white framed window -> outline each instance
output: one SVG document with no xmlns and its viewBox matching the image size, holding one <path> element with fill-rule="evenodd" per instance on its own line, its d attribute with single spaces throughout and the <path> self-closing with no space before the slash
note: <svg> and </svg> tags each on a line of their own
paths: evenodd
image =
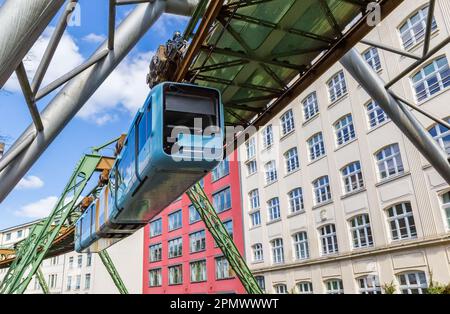
<svg viewBox="0 0 450 314">
<path fill-rule="evenodd" d="M 328 294 L 344 294 L 343 284 L 341 279 L 330 279 L 332 280 L 328 280 L 325 282 L 326 288 L 327 295 Z"/>
<path fill-rule="evenodd" d="M 315 197 L 315 201 L 316 205 L 326 202 L 330 200 L 331 200 L 331 190 L 328 176 L 324 176 L 317 179 L 313 182 L 313 188 Z"/>
<path fill-rule="evenodd" d="M 81 288 L 81 275 L 76 275 L 75 290 L 80 290 Z"/>
<path fill-rule="evenodd" d="M 338 146 L 342 145 L 352 140 L 356 137 L 356 135 L 351 114 L 349 114 L 339 120 L 334 124 L 335 130 L 336 141 Z"/>
<path fill-rule="evenodd" d="M 428 286 L 426 277 L 425 272 L 421 271 L 417 271 L 415 272 L 410 272 L 399 274 L 398 277 L 400 292 L 403 294 L 426 294 Z"/>
<path fill-rule="evenodd" d="M 358 285 L 360 294 L 381 294 L 381 288 L 378 277 L 377 275 L 369 275 L 357 278 Z"/>
<path fill-rule="evenodd" d="M 290 213 L 294 213 L 299 212 L 304 210 L 304 206 L 303 193 L 301 188 L 295 188 L 288 193 L 289 204 L 290 208 Z"/>
<path fill-rule="evenodd" d="M 250 216 L 252 227 L 256 227 L 261 225 L 261 215 L 259 210 L 251 214 L 250 215 Z"/>
<path fill-rule="evenodd" d="M 366 106 L 367 114 L 368 118 L 369 128 L 371 129 L 385 122 L 386 121 L 390 120 L 390 119 L 381 107 L 375 101 L 371 100 Z"/>
<path fill-rule="evenodd" d="M 278 177 L 277 175 L 276 162 L 273 160 L 265 164 L 265 174 L 266 184 L 270 184 L 276 181 L 277 181 Z"/>
<path fill-rule="evenodd" d="M 265 127 L 262 134 L 263 138 L 263 147 L 266 148 L 270 147 L 273 143 L 273 130 L 272 125 L 269 125 Z"/>
<path fill-rule="evenodd" d="M 256 160 L 252 160 L 250 161 L 246 164 L 247 168 L 247 175 L 249 176 L 257 172 L 257 162 Z"/>
<path fill-rule="evenodd" d="M 345 79 L 344 73 L 342 70 L 339 72 L 329 80 L 327 84 L 328 86 L 330 102 L 332 103 L 336 101 L 347 94 L 347 87 Z"/>
<path fill-rule="evenodd" d="M 297 290 L 299 294 L 313 294 L 313 287 L 312 282 L 307 281 L 303 281 L 296 284 Z"/>
<path fill-rule="evenodd" d="M 276 197 L 271 199 L 267 202 L 268 210 L 268 215 L 269 221 L 273 221 L 279 219 L 280 219 L 281 215 L 279 203 L 279 199 L 280 198 Z"/>
<path fill-rule="evenodd" d="M 223 257 L 219 257 L 215 258 L 216 270 L 216 279 L 219 280 L 225 279 L 229 279 L 234 277 L 234 274 L 232 269 L 229 264 L 228 260 L 226 258 L 222 256 Z"/>
<path fill-rule="evenodd" d="M 265 277 L 263 276 L 255 276 L 255 279 L 258 285 L 261 289 L 263 291 L 265 291 Z"/>
<path fill-rule="evenodd" d="M 255 157 L 256 155 L 256 139 L 257 138 L 253 137 L 246 142 L 246 146 L 247 160 L 249 160 Z"/>
<path fill-rule="evenodd" d="M 300 166 L 297 148 L 295 147 L 287 151 L 284 155 L 286 166 L 286 172 L 289 173 L 290 173 L 298 169 Z"/>
<path fill-rule="evenodd" d="M 435 124 L 428 130 L 430 134 L 433 138 L 445 152 L 449 155 L 450 155 L 450 130 L 448 129 L 444 126 L 440 124 Z M 450 123 L 450 118 L 447 118 L 446 121 Z"/>
<path fill-rule="evenodd" d="M 198 261 L 192 262 L 190 264 L 190 276 L 191 282 L 201 282 L 206 281 L 207 277 L 206 266 L 206 260 L 202 260 Z"/>
<path fill-rule="evenodd" d="M 153 269 L 149 270 L 149 287 L 156 287 L 161 286 L 162 282 L 162 275 L 161 268 L 157 268 L 159 269 Z"/>
<path fill-rule="evenodd" d="M 338 247 L 337 236 L 335 226 L 334 224 L 329 224 L 320 228 L 320 238 L 322 246 L 322 255 L 332 254 L 338 252 Z"/>
<path fill-rule="evenodd" d="M 70 291 L 72 287 L 72 276 L 68 276 L 67 278 L 66 287 L 66 291 Z M 39 281 L 37 279 L 36 277 L 36 279 L 39 286 Z M 36 287 L 35 285 L 35 290 L 37 290 Z"/>
<path fill-rule="evenodd" d="M 308 259 L 309 257 L 309 247 L 307 233 L 305 232 L 299 232 L 293 235 L 294 253 L 295 251 L 295 259 L 297 260 L 301 260 Z"/>
<path fill-rule="evenodd" d="M 346 193 L 350 193 L 361 189 L 364 188 L 364 183 L 360 162 L 358 161 L 351 163 L 344 167 L 341 171 L 343 180 L 344 188 L 344 192 Z"/>
<path fill-rule="evenodd" d="M 357 249 L 367 247 L 373 246 L 373 239 L 371 227 L 369 218 L 368 214 L 363 214 L 353 217 L 350 221 L 350 231 L 352 235 L 353 243 L 353 248 Z"/>
<path fill-rule="evenodd" d="M 230 187 L 228 187 L 216 193 L 215 192 L 212 196 L 213 200 L 213 205 L 216 211 L 216 212 L 220 213 L 227 210 L 231 208 L 232 204 L 231 203 L 231 191 Z"/>
<path fill-rule="evenodd" d="M 168 254 L 169 258 L 173 258 L 182 256 L 182 246 L 183 244 L 182 237 L 178 237 L 180 238 L 173 239 L 168 241 Z"/>
<path fill-rule="evenodd" d="M 183 278 L 182 265 L 174 265 L 176 266 L 172 266 L 168 267 L 169 277 L 169 285 L 178 285 L 183 283 Z"/>
<path fill-rule="evenodd" d="M 307 121 L 319 113 L 319 108 L 318 104 L 317 95 L 315 91 L 311 93 L 302 101 L 303 107 L 304 120 Z"/>
<path fill-rule="evenodd" d="M 276 284 L 275 286 L 274 284 L 274 289 L 276 294 L 286 294 L 288 293 L 287 286 L 286 284 Z"/>
<path fill-rule="evenodd" d="M 367 63 L 371 66 L 374 71 L 377 71 L 381 69 L 381 63 L 378 51 L 378 49 L 374 47 L 372 47 L 368 49 L 362 54 Z"/>
<path fill-rule="evenodd" d="M 168 215 L 168 227 L 169 231 L 175 230 L 181 228 L 182 226 L 182 211 L 181 209 Z"/>
<path fill-rule="evenodd" d="M 211 178 L 212 182 L 218 181 L 220 179 L 228 175 L 230 170 L 229 165 L 229 158 L 227 157 L 221 161 L 212 171 L 211 174 Z"/>
<path fill-rule="evenodd" d="M 250 206 L 251 210 L 255 210 L 260 208 L 259 190 L 257 189 L 255 189 L 249 192 L 249 196 Z"/>
<path fill-rule="evenodd" d="M 294 116 L 292 111 L 291 109 L 289 110 L 281 116 L 280 121 L 281 119 L 282 132 L 282 136 L 286 135 L 291 132 L 295 129 Z"/>
<path fill-rule="evenodd" d="M 450 85 L 450 71 L 447 59 L 445 56 L 443 56 L 436 59 L 422 68 L 411 77 L 412 84 L 415 92 L 416 99 L 419 103 L 423 101 L 442 90 L 448 88 Z"/>
<path fill-rule="evenodd" d="M 194 253 L 206 250 L 206 237 L 205 230 L 201 230 L 193 233 L 189 235 L 190 249 L 190 253 Z"/>
<path fill-rule="evenodd" d="M 308 139 L 309 155 L 310 161 L 313 161 L 324 155 L 325 155 L 325 147 L 323 139 L 323 136 L 321 132 L 320 132 L 310 137 L 312 138 Z"/>
<path fill-rule="evenodd" d="M 430 8 L 427 6 L 418 10 L 405 21 L 399 28 L 400 35 L 404 49 L 408 49 L 420 42 L 424 39 L 427 21 L 428 9 Z M 432 26 L 432 30 L 437 29 L 437 25 L 435 20 L 433 16 Z"/>
<path fill-rule="evenodd" d="M 154 221 L 150 222 L 150 237 L 154 237 L 162 234 L 162 219 L 160 218 Z"/>
<path fill-rule="evenodd" d="M 396 240 L 416 238 L 417 237 L 417 233 L 413 214 L 411 204 L 412 203 L 407 202 L 398 204 L 387 209 L 388 221 L 391 231 L 392 240 Z"/>
<path fill-rule="evenodd" d="M 252 246 L 252 252 L 253 262 L 259 262 L 263 261 L 264 258 L 263 253 L 263 247 L 261 243 L 257 243 Z"/>
<path fill-rule="evenodd" d="M 274 264 L 279 264 L 284 263 L 284 256 L 283 239 L 279 238 L 278 238 L 271 241 L 272 251 L 272 260 Z"/>
<path fill-rule="evenodd" d="M 149 247 L 150 255 L 150 262 L 154 262 L 161 261 L 162 259 L 162 244 L 160 243 L 152 245 Z"/>
<path fill-rule="evenodd" d="M 441 205 L 444 212 L 445 219 L 447 224 L 447 229 L 450 230 L 450 191 L 442 195 L 441 196 Z"/>
<path fill-rule="evenodd" d="M 85 285 L 84 289 L 87 290 L 89 290 L 91 286 L 91 274 L 85 274 Z"/>
<path fill-rule="evenodd" d="M 192 224 L 196 222 L 201 220 L 201 217 L 197 210 L 193 204 L 192 204 L 190 205 L 189 206 L 189 223 Z"/>
<path fill-rule="evenodd" d="M 379 176 L 382 181 L 389 178 L 400 174 L 404 172 L 404 168 L 399 147 L 399 144 L 393 144 L 386 147 L 377 152 L 375 156 L 377 161 L 378 169 Z"/>
</svg>

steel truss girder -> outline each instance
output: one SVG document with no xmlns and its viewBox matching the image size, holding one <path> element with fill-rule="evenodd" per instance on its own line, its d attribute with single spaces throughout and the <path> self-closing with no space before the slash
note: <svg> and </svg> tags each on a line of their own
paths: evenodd
<svg viewBox="0 0 450 314">
<path fill-rule="evenodd" d="M 109 254 L 106 250 L 103 250 L 98 253 L 99 257 L 100 257 L 102 262 L 107 270 L 112 279 L 120 294 L 129 294 L 128 290 L 125 285 L 118 272 Z"/>
<path fill-rule="evenodd" d="M 16 253 L 16 257 L 13 263 L 10 267 L 3 281 L 0 286 L 0 293 L 5 293 L 9 294 L 14 293 L 24 293 L 29 283 L 35 274 L 50 248 L 53 242 L 56 238 L 65 224 L 67 219 L 72 213 L 89 179 L 96 170 L 98 165 L 102 158 L 100 155 L 85 155 L 78 164 L 52 212 L 46 220 L 36 224 L 28 237 L 19 247 Z"/>
<path fill-rule="evenodd" d="M 236 246 L 232 238 L 227 231 L 214 208 L 208 198 L 205 192 L 199 183 L 197 183 L 187 191 L 187 194 L 215 241 L 246 290 L 250 294 L 262 294 L 262 291 Z"/>
<path fill-rule="evenodd" d="M 197 75 L 196 78 L 197 80 L 204 81 L 212 82 L 229 86 L 238 86 L 242 88 L 245 88 L 253 90 L 257 90 L 268 93 L 281 95 L 280 94 L 284 91 L 282 90 L 276 89 L 259 85 L 257 85 L 246 83 L 237 83 L 233 81 L 204 75 Z"/>
<path fill-rule="evenodd" d="M 50 102 L 41 114 L 44 130 L 36 134 L 34 125 L 29 126 L 5 155 L 4 158 L 8 158 L 8 155 L 13 154 L 15 158 L 0 174 L 0 180 L 2 184 L 0 188 L 0 202 L 2 202 L 9 193 L 66 125 L 76 114 L 115 68 L 120 63 L 139 40 L 160 16 L 164 12 L 187 16 L 192 14 L 199 0 L 155 0 L 148 3 L 140 4 L 132 11 L 116 30 L 114 35 L 115 49 L 94 65 L 73 77 Z M 29 145 L 17 153 L 17 146 L 31 136 L 35 136 Z M 106 40 L 93 55 L 97 56 L 108 48 L 108 40 Z"/>
<path fill-rule="evenodd" d="M 50 294 L 50 291 L 48 286 L 45 280 L 45 278 L 41 268 L 38 268 L 37 272 L 36 273 L 36 278 L 38 281 L 41 287 L 44 294 Z"/>
</svg>

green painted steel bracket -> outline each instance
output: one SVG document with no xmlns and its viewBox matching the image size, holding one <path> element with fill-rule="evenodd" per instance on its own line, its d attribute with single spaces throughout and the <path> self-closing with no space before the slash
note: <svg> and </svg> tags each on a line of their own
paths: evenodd
<svg viewBox="0 0 450 314">
<path fill-rule="evenodd" d="M 40 265 L 47 254 L 52 244 L 65 224 L 67 219 L 72 213 L 87 183 L 94 172 L 101 159 L 101 156 L 92 154 L 86 154 L 77 165 L 68 183 L 49 217 L 35 225 L 30 235 L 19 247 L 14 260 L 0 286 L 0 293 L 10 294 L 15 293 L 20 294 L 24 293 L 29 283 L 37 271 Z"/>
<path fill-rule="evenodd" d="M 210 233 L 211 233 L 215 241 L 230 264 L 230 265 L 246 290 L 250 294 L 261 294 L 263 293 L 256 280 L 251 272 L 224 225 L 213 206 L 209 200 L 201 185 L 197 183 L 186 192 L 188 196 L 198 212 Z"/>
<path fill-rule="evenodd" d="M 42 289 L 44 294 L 50 294 L 50 291 L 48 286 L 45 280 L 45 278 L 42 272 L 41 268 L 40 267 L 36 273 L 36 276 L 40 285 Z"/>
<path fill-rule="evenodd" d="M 107 251 L 105 250 L 104 250 L 98 253 L 98 254 L 111 277 L 114 283 L 121 294 L 129 294 L 129 293 L 119 274 L 112 261 Z"/>
</svg>

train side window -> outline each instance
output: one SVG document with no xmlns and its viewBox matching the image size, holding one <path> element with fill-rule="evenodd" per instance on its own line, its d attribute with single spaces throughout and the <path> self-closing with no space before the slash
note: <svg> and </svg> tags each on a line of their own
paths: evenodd
<svg viewBox="0 0 450 314">
<path fill-rule="evenodd" d="M 139 121 L 138 128 L 138 152 L 142 151 L 143 148 L 147 141 L 147 122 L 148 116 L 146 110 L 142 115 Z"/>
</svg>

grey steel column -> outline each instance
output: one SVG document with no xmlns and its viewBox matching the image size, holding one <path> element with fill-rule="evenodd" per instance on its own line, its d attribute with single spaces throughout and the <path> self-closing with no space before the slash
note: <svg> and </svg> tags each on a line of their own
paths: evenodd
<svg viewBox="0 0 450 314">
<path fill-rule="evenodd" d="M 156 21 L 163 12 L 181 15 L 192 15 L 199 0 L 156 0 L 150 3 L 138 5 L 122 23 L 115 32 L 115 45 L 113 50 L 101 61 L 72 79 L 55 97 L 41 113 L 44 130 L 38 134 L 29 147 L 23 150 L 19 156 L 0 173 L 0 202 L 2 202 L 9 193 L 66 125 L 71 120 L 109 75 L 130 51 L 138 41 Z M 34 125 L 30 125 L 16 142 L 21 142 L 26 137 L 35 133 Z M 107 49 L 107 39 L 98 49 L 93 56 Z"/>
<path fill-rule="evenodd" d="M 411 113 L 409 109 L 395 99 L 384 86 L 386 85 L 381 78 L 373 70 L 361 56 L 357 50 L 353 48 L 340 61 L 343 66 L 364 89 L 379 105 L 429 162 L 445 180 L 450 185 L 450 165 L 446 154 L 437 143 L 422 126 L 415 116 Z"/>
<path fill-rule="evenodd" d="M 0 88 L 4 87 L 3 86 L 28 52 L 64 3 L 65 0 L 7 0 L 0 8 Z"/>
</svg>

